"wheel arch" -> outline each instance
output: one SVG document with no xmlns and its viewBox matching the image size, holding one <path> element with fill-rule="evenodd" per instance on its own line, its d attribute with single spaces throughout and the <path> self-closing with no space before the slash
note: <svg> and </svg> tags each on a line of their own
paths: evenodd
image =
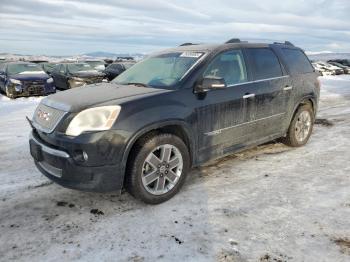
<svg viewBox="0 0 350 262">
<path fill-rule="evenodd" d="M 299 107 L 308 103 L 310 103 L 312 107 L 314 114 L 314 118 L 316 115 L 317 107 L 317 103 L 315 97 L 311 95 L 304 97 L 297 102 L 294 107 L 290 118 L 289 121 L 290 122 L 293 118 Z"/>
<path fill-rule="evenodd" d="M 187 146 L 189 151 L 190 156 L 190 160 L 191 166 L 195 159 L 195 152 L 196 145 L 193 133 L 192 133 L 191 129 L 187 123 L 181 120 L 169 120 L 159 123 L 154 123 L 142 128 L 131 137 L 127 143 L 123 154 L 121 170 L 123 175 L 123 180 L 125 180 L 125 175 L 127 163 L 131 152 L 136 143 L 141 139 L 147 135 L 152 134 L 168 133 L 176 135 L 180 137 L 184 142 Z"/>
</svg>

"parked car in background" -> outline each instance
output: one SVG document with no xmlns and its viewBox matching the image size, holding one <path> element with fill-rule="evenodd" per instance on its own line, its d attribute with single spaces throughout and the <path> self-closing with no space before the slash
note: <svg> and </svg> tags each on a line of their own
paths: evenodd
<svg viewBox="0 0 350 262">
<path fill-rule="evenodd" d="M 28 60 L 28 62 L 33 63 L 40 64 L 49 62 L 46 60 Z"/>
<path fill-rule="evenodd" d="M 34 63 L 24 62 L 6 62 L 0 64 L 0 88 L 9 98 L 14 98 L 22 96 L 42 95 L 46 95 L 57 92 L 56 91 L 53 80 L 49 75 L 44 72 L 40 65 Z"/>
<path fill-rule="evenodd" d="M 333 75 L 339 75 L 344 73 L 343 69 L 341 69 L 341 68 L 330 64 L 326 62 L 321 61 L 317 61 L 316 63 L 325 68 L 331 72 L 332 72 Z"/>
<path fill-rule="evenodd" d="M 328 61 L 329 62 L 336 62 L 342 64 L 342 65 L 350 67 L 350 60 L 348 59 L 333 59 Z"/>
<path fill-rule="evenodd" d="M 332 70 L 328 69 L 324 66 L 316 62 L 312 62 L 312 64 L 316 71 L 317 70 L 322 76 L 329 75 L 333 75 L 336 73 Z"/>
<path fill-rule="evenodd" d="M 126 189 L 135 197 L 147 203 L 158 204 L 171 198 L 181 189 L 191 168 L 238 151 L 280 138 L 288 145 L 295 147 L 304 146 L 311 135 L 317 110 L 320 90 L 318 76 L 304 52 L 290 43 L 259 44 L 241 42 L 235 39 L 219 45 L 188 45 L 166 50 L 149 56 L 122 73 L 110 83 L 103 83 L 61 92 L 42 100 L 35 111 L 31 124 L 30 152 L 38 169 L 51 180 L 66 187 L 89 191 L 108 191 Z M 47 119 L 47 113 L 56 117 Z"/>
<path fill-rule="evenodd" d="M 58 63 L 42 62 L 44 63 L 40 63 L 40 64 L 45 72 L 50 75 L 51 75 L 52 72 L 54 68 L 57 64 Z"/>
<path fill-rule="evenodd" d="M 102 72 L 105 68 L 105 63 L 104 61 L 96 60 L 86 60 L 82 61 L 78 61 L 78 62 L 85 63 L 89 64 L 91 67 L 98 71 Z"/>
<path fill-rule="evenodd" d="M 120 74 L 132 66 L 137 62 L 133 61 L 122 61 L 120 62 L 115 62 L 107 66 L 107 68 L 103 71 L 105 74 L 107 79 L 110 81 L 112 80 Z"/>
<path fill-rule="evenodd" d="M 112 59 L 104 59 L 104 64 L 106 69 L 107 67 L 107 66 L 113 63 L 115 61 Z"/>
<path fill-rule="evenodd" d="M 101 72 L 98 71 L 88 64 L 86 63 L 62 63 L 57 65 L 56 65 L 52 71 L 51 75 L 54 81 L 56 87 L 60 89 L 68 89 L 77 87 L 89 84 L 100 83 L 104 79 L 105 75 Z"/>
<path fill-rule="evenodd" d="M 327 62 L 332 65 L 336 66 L 340 68 L 344 71 L 345 74 L 349 74 L 350 72 L 350 67 L 348 66 L 346 66 L 337 62 L 331 61 Z"/>
</svg>

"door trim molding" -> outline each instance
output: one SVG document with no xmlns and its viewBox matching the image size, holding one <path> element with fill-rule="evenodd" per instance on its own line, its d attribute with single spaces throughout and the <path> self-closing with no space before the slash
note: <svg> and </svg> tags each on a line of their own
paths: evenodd
<svg viewBox="0 0 350 262">
<path fill-rule="evenodd" d="M 283 76 L 282 76 L 270 78 L 263 79 L 251 81 L 244 82 L 231 85 L 229 85 L 226 87 L 231 87 L 236 86 L 249 84 L 262 82 L 267 81 L 279 79 L 291 77 L 289 75 L 285 75 Z"/>
<path fill-rule="evenodd" d="M 249 124 L 263 120 L 264 120 L 275 117 L 284 115 L 286 113 L 279 113 L 277 114 L 276 114 L 266 117 L 255 120 L 254 120 L 247 122 L 231 126 L 220 129 L 219 129 L 209 132 L 203 134 L 207 136 L 212 136 L 220 134 L 224 131 L 237 127 Z"/>
</svg>

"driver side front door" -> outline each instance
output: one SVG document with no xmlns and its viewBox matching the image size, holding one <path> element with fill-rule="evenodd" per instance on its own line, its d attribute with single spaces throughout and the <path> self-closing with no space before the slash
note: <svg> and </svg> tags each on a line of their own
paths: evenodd
<svg viewBox="0 0 350 262">
<path fill-rule="evenodd" d="M 196 108 L 198 139 L 198 149 L 199 162 L 204 162 L 231 152 L 245 146 L 249 139 L 249 135 L 253 133 L 249 129 L 247 123 L 251 121 L 251 117 L 249 109 L 254 101 L 249 98 L 247 92 L 251 91 L 250 83 L 248 81 L 246 65 L 242 51 L 238 49 L 233 49 L 219 54 L 210 62 L 202 77 L 222 77 L 225 81 L 228 88 L 216 90 L 212 90 L 204 94 L 199 102 L 201 104 Z"/>
</svg>

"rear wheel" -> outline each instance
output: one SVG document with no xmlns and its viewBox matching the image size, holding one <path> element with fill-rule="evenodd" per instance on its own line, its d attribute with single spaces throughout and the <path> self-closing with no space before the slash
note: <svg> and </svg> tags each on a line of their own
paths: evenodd
<svg viewBox="0 0 350 262">
<path fill-rule="evenodd" d="M 126 189 L 135 197 L 149 204 L 158 204 L 168 200 L 174 196 L 180 189 L 185 181 L 190 164 L 190 159 L 187 147 L 183 141 L 177 136 L 170 134 L 161 134 L 151 137 L 147 137 L 139 142 L 132 151 L 128 163 L 126 178 Z"/>
<path fill-rule="evenodd" d="M 309 139 L 311 135 L 314 123 L 314 113 L 311 105 L 309 103 L 299 107 L 292 120 L 286 137 L 283 140 L 284 143 L 290 146 L 297 147 L 305 145 Z"/>
</svg>

